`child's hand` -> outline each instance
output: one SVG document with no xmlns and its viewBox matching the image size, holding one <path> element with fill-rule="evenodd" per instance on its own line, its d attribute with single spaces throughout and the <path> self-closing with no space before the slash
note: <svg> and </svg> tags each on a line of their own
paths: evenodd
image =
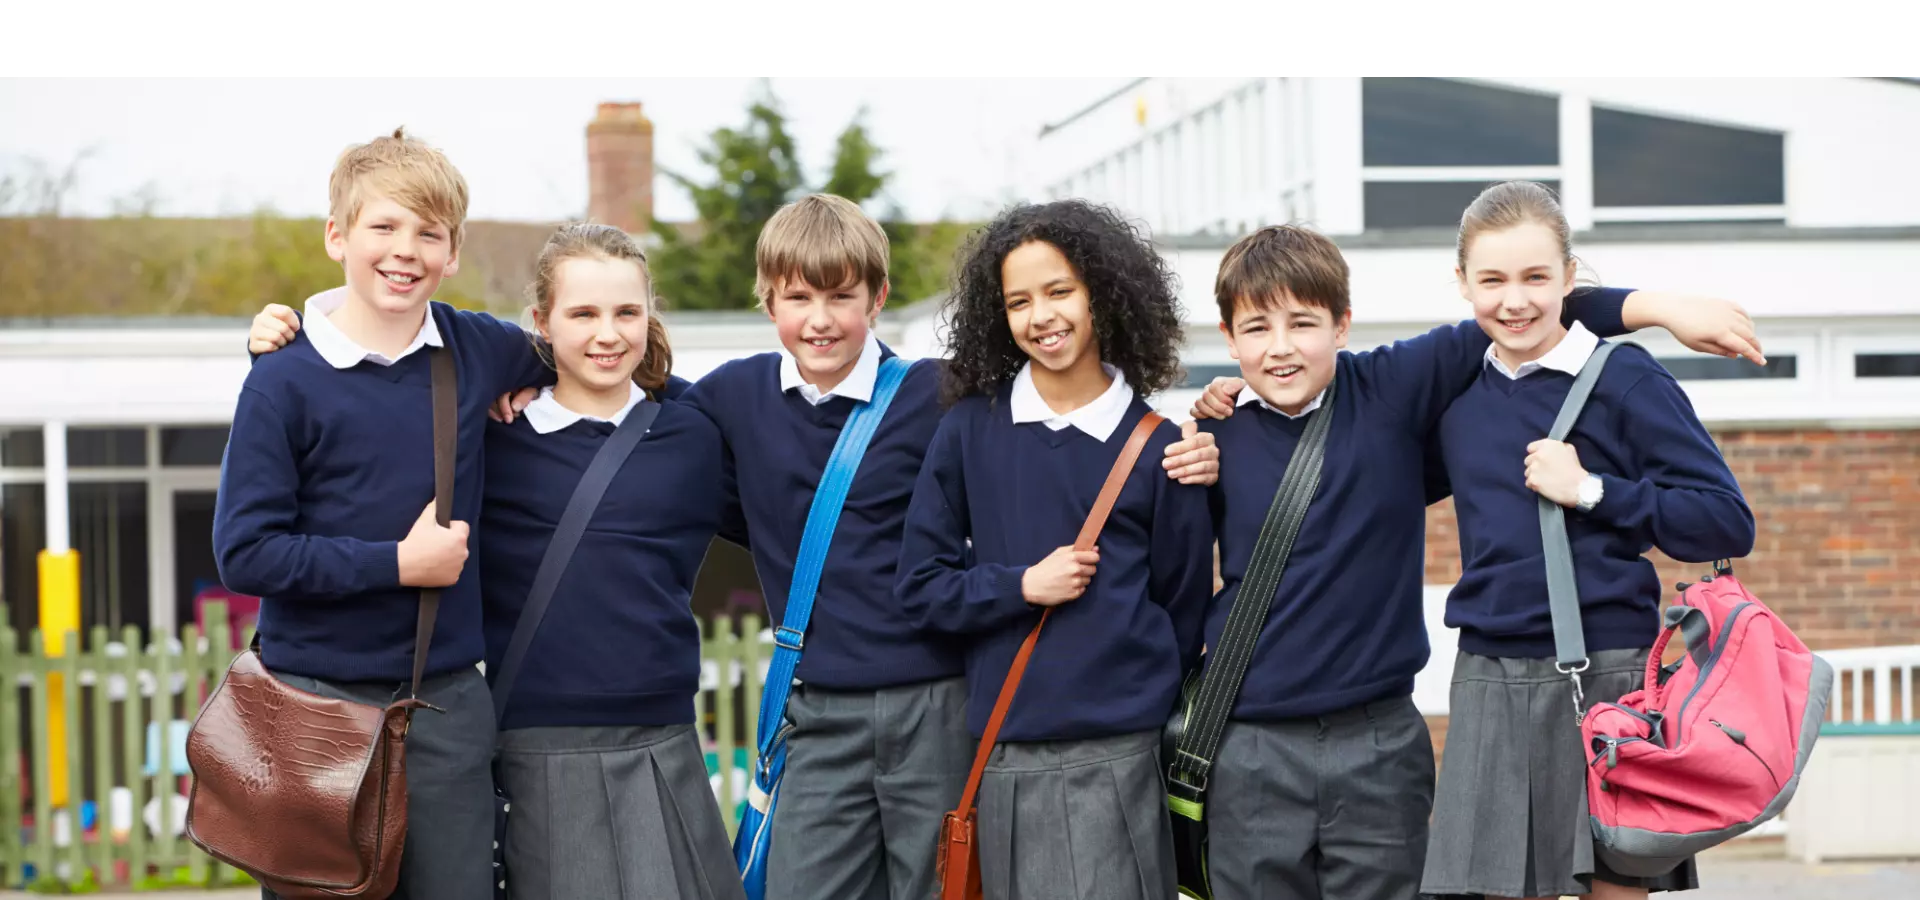
<svg viewBox="0 0 1920 900">
<path fill-rule="evenodd" d="M 257 355 L 269 353 L 285 346 L 292 341 L 299 326 L 299 319 L 291 308 L 280 304 L 268 304 L 253 320 L 249 333 L 248 349 L 250 353 Z"/>
<path fill-rule="evenodd" d="M 444 529 L 437 524 L 434 503 L 429 503 L 408 534 L 398 545 L 398 563 L 401 584 L 410 587 L 445 587 L 453 585 L 458 579 L 468 555 L 468 524 L 456 520 Z"/>
<path fill-rule="evenodd" d="M 1738 303 L 1723 299 L 1676 294 L 1636 291 L 1628 300 L 1637 304 L 1632 317 L 1636 320 L 1646 319 L 1666 329 L 1685 346 L 1695 351 L 1733 359 L 1745 358 L 1756 365 L 1766 365 L 1764 353 L 1750 316 Z"/>
<path fill-rule="evenodd" d="M 1191 411 L 1193 418 L 1205 418 L 1226 419 L 1233 414 L 1238 394 L 1244 389 L 1245 383 L 1241 378 L 1221 377 L 1213 380 L 1197 400 Z"/>
<path fill-rule="evenodd" d="M 521 389 L 515 392 L 501 395 L 489 409 L 489 416 L 495 421 L 510 424 L 515 420 L 517 413 L 525 409 L 539 393 L 537 389 L 529 387 Z"/>
<path fill-rule="evenodd" d="M 1588 474 L 1578 459 L 1576 450 L 1568 443 L 1542 439 L 1529 444 L 1525 465 L 1525 483 L 1528 488 L 1562 507 L 1572 508 L 1578 504 L 1578 487 Z"/>
<path fill-rule="evenodd" d="M 1022 593 L 1029 604 L 1047 607 L 1057 606 L 1080 597 L 1093 576 L 1098 562 L 1098 550 L 1076 551 L 1071 545 L 1057 549 L 1040 562 L 1028 568 L 1022 578 Z"/>
<path fill-rule="evenodd" d="M 1183 440 L 1167 446 L 1163 465 L 1170 477 L 1182 484 L 1213 485 L 1218 479 L 1218 464 L 1219 452 L 1212 434 L 1197 432 L 1197 422 L 1190 420 L 1181 425 Z"/>
</svg>

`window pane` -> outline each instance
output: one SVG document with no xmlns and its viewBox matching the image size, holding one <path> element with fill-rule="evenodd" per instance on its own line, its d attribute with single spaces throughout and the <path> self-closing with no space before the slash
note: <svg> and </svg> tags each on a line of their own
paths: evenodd
<svg viewBox="0 0 1920 900">
<path fill-rule="evenodd" d="M 72 544 L 80 556 L 82 628 L 105 624 L 115 631 L 127 624 L 148 626 L 149 576 L 147 534 L 147 491 L 145 482 L 114 482 L 106 483 L 76 483 L 69 486 Z"/>
<path fill-rule="evenodd" d="M 1367 230 L 1419 227 L 1458 227 L 1462 214 L 1481 191 L 1494 182 L 1368 182 L 1363 185 L 1364 226 Z M 1542 181 L 1541 184 L 1558 194 L 1558 181 Z"/>
<path fill-rule="evenodd" d="M 1379 166 L 1559 165 L 1558 98 L 1436 78 L 1363 78 L 1363 165 Z"/>
<path fill-rule="evenodd" d="M 1792 355 L 1769 356 L 1766 367 L 1755 366 L 1749 361 L 1707 356 L 1661 357 L 1656 360 L 1677 379 L 1683 381 L 1762 379 L 1793 379 L 1797 377 L 1797 358 Z"/>
<path fill-rule="evenodd" d="M 4 590 L 9 620 L 24 648 L 27 632 L 37 627 L 39 618 L 38 555 L 45 547 L 45 493 L 43 484 L 14 483 L 0 486 L 0 590 Z M 39 432 L 34 430 L 34 446 L 38 448 Z"/>
<path fill-rule="evenodd" d="M 1735 205 L 1772 205 L 1784 203 L 1784 136 L 1779 133 L 1711 125 L 1595 107 L 1592 112 L 1594 184 L 1594 204 L 1605 207 Z"/>
<path fill-rule="evenodd" d="M 1189 388 L 1204 388 L 1216 378 L 1223 377 L 1239 378 L 1243 375 L 1237 363 L 1222 363 L 1220 364 L 1193 364 L 1185 366 L 1184 380 L 1174 386 L 1174 389 Z"/>
<path fill-rule="evenodd" d="M 18 428 L 0 431 L 0 466 L 13 467 L 38 468 L 44 465 L 44 434 L 41 428 Z"/>
<path fill-rule="evenodd" d="M 1855 378 L 1920 377 L 1920 353 L 1879 353 L 1869 354 L 1855 354 Z"/>
<path fill-rule="evenodd" d="M 73 468 L 124 467 L 140 467 L 146 465 L 146 430 L 142 428 L 70 428 L 67 437 L 68 465 Z"/>
<path fill-rule="evenodd" d="M 230 430 L 227 426 L 204 426 L 200 427 L 171 427 L 162 429 L 160 437 L 161 465 L 166 466 L 220 466 Z"/>
</svg>

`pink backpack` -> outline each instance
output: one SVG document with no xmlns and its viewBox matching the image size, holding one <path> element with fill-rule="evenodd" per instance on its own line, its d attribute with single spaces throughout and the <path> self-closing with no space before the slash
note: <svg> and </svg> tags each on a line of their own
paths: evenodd
<svg viewBox="0 0 1920 900">
<path fill-rule="evenodd" d="M 1578 723 L 1590 756 L 1586 777 L 1591 826 L 1598 856 L 1621 875 L 1652 877 L 1666 873 L 1694 854 L 1731 839 L 1778 815 L 1791 799 L 1825 718 L 1834 678 L 1832 667 L 1812 653 L 1722 562 L 1701 583 L 1681 586 L 1682 594 L 1665 612 L 1665 626 L 1649 654 L 1644 688 L 1591 708 Z M 1541 518 L 1559 670 L 1572 676 L 1577 705 L 1586 655 L 1563 509 L 1542 497 Z M 1564 441 L 1613 345 L 1604 343 L 1583 369 L 1554 424 L 1552 439 Z M 1660 659 L 1677 631 L 1688 651 L 1678 663 L 1662 668 Z"/>
</svg>

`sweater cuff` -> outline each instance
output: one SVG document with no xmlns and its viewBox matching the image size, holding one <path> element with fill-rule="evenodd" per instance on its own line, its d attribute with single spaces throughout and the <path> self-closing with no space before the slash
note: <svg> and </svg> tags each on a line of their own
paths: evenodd
<svg viewBox="0 0 1920 900">
<path fill-rule="evenodd" d="M 1601 480 L 1603 488 L 1602 500 L 1590 511 L 1585 514 L 1588 519 L 1616 528 L 1627 527 L 1629 519 L 1642 507 L 1643 494 L 1649 488 L 1645 482 L 1624 479 L 1608 474 L 1595 473 Z"/>
<path fill-rule="evenodd" d="M 1023 583 L 1024 575 L 1030 566 L 1003 567 L 995 578 L 996 608 L 1010 617 L 1026 613 L 1033 608 L 1024 597 Z"/>
<path fill-rule="evenodd" d="M 361 548 L 354 558 L 355 574 L 365 590 L 387 590 L 401 587 L 397 553 L 398 541 L 368 543 Z"/>
</svg>

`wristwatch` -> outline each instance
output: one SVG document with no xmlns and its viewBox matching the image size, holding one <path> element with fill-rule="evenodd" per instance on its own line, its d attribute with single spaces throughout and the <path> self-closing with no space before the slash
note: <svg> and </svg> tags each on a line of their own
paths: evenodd
<svg viewBox="0 0 1920 900">
<path fill-rule="evenodd" d="M 1590 473 L 1580 482 L 1577 491 L 1577 498 L 1576 509 L 1582 513 L 1589 513 L 1602 501 L 1604 493 L 1604 485 L 1600 477 Z"/>
</svg>

